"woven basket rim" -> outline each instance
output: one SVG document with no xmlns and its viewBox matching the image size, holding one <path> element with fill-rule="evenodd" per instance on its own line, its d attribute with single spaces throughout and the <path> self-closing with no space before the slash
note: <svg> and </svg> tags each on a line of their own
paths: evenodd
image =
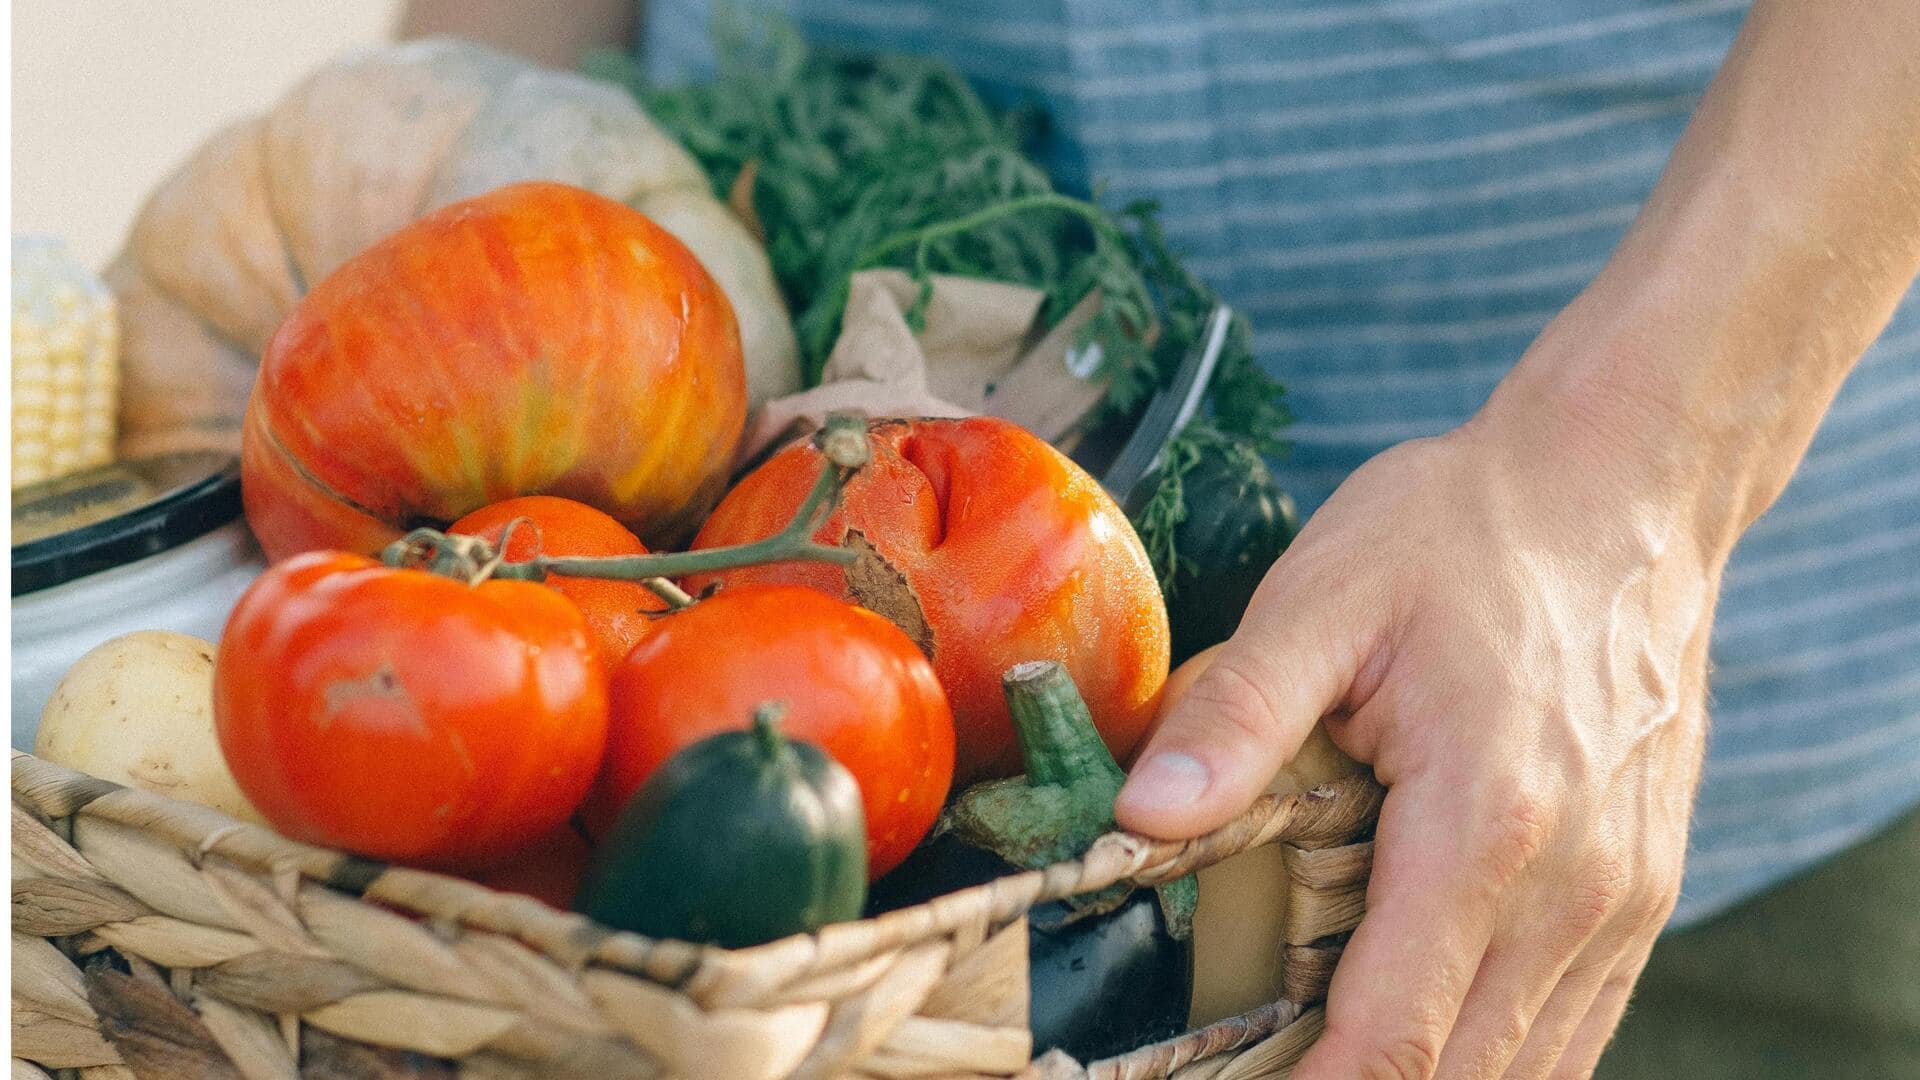
<svg viewBox="0 0 1920 1080">
<path fill-rule="evenodd" d="M 195 863 L 213 854 L 261 874 L 293 875 L 435 922 L 510 936 L 570 967 L 608 967 L 675 989 L 697 980 L 747 977 L 757 968 L 788 981 L 940 937 L 965 924 L 1003 927 L 1041 903 L 1096 891 L 1123 880 L 1146 887 L 1186 875 L 1250 848 L 1278 841 L 1309 847 L 1349 842 L 1376 815 L 1385 791 L 1366 773 L 1333 781 L 1297 795 L 1262 796 L 1249 810 L 1219 829 L 1188 841 L 1162 841 L 1124 832 L 1106 833 L 1079 859 L 1009 875 L 914 906 L 743 949 L 652 939 L 602 926 L 580 914 L 560 911 L 532 897 L 497 892 L 477 883 L 440 873 L 389 864 L 288 839 L 265 826 L 240 822 L 217 811 L 91 776 L 14 749 L 12 783 L 16 802 L 49 824 L 80 814 L 164 837 Z"/>
<path fill-rule="evenodd" d="M 1323 1012 L 1313 1005 L 1340 947 L 1329 936 L 1352 926 L 1371 848 L 1365 840 L 1385 792 L 1365 773 L 1294 795 L 1266 797 L 1229 825 L 1189 842 L 1166 842 L 1110 832 L 1078 859 L 943 895 L 921 905 L 742 950 L 647 939 L 456 877 L 379 863 L 288 839 L 206 808 L 115 784 L 15 750 L 13 843 L 31 872 L 15 883 L 15 922 L 45 940 L 29 1008 L 46 1014 L 28 1029 L 53 1061 L 97 1065 L 153 1052 L 120 1037 L 146 1030 L 171 1049 L 261 1062 L 261 1033 L 279 1025 L 276 1059 L 284 1062 L 309 1027 L 370 1046 L 398 1048 L 498 1067 L 585 1053 L 600 1067 L 673 1063 L 701 1076 L 745 1062 L 814 1079 L 863 1059 L 880 1075 L 906 1078 L 932 1067 L 1028 1080 L 1146 1080 L 1177 1075 L 1201 1060 L 1244 1054 L 1257 1070 L 1290 1064 L 1318 1032 Z M 1317 919 L 1288 927 L 1289 948 L 1326 966 L 1270 1005 L 1084 1066 L 1054 1050 L 1030 1061 L 1026 1014 L 1023 916 L 1033 905 L 1127 881 L 1150 887 L 1275 840 L 1285 841 L 1294 897 L 1324 897 Z M 83 978 L 73 957 L 118 948 L 131 974 L 90 966 Z M 1019 957 L 1019 1005 L 1007 996 L 1013 956 Z"/>
</svg>

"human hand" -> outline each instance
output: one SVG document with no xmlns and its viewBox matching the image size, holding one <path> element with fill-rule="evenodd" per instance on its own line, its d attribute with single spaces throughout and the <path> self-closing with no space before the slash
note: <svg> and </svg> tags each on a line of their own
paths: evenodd
<svg viewBox="0 0 1920 1080">
<path fill-rule="evenodd" d="M 1640 491 L 1617 431 L 1519 408 L 1502 411 L 1499 397 L 1476 420 L 1446 436 L 1399 445 L 1358 470 L 1313 519 L 1267 577 L 1237 633 L 1151 739 L 1115 809 L 1122 826 L 1157 836 L 1190 837 L 1226 822 L 1250 803 L 1323 715 L 1335 744 L 1372 767 L 1389 789 L 1378 826 L 1367 914 L 1347 946 L 1330 987 L 1325 1035 L 1292 1074 L 1299 1080 L 1362 1077 L 1558 1077 L 1590 1074 L 1676 897 L 1704 740 L 1705 647 L 1723 552 L 1665 495 Z"/>
<path fill-rule="evenodd" d="M 1913 58 L 1920 8 L 1905 0 L 1759 1 L 1641 213 L 1599 275 L 1550 326 L 1471 423 L 1440 438 L 1403 444 L 1359 469 L 1310 522 L 1265 580 L 1238 632 L 1150 741 L 1115 809 L 1121 825 L 1153 835 L 1187 837 L 1223 823 L 1248 804 L 1324 712 L 1330 737 L 1387 783 L 1365 916 L 1345 950 L 1329 991 L 1326 1031 L 1294 1078 L 1584 1076 L 1593 1069 L 1676 893 L 1703 746 L 1706 646 L 1721 570 L 1736 539 L 1783 489 L 1846 373 L 1887 322 L 1920 268 Z"/>
</svg>

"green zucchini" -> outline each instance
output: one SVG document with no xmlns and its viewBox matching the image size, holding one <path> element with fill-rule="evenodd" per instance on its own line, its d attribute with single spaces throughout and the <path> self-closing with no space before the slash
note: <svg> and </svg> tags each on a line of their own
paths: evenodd
<svg viewBox="0 0 1920 1080">
<path fill-rule="evenodd" d="M 779 706 L 762 706 L 755 714 L 752 730 L 721 733 L 685 748 L 662 765 L 632 797 L 590 865 L 575 902 L 576 910 L 606 925 L 655 937 L 747 947 L 861 916 L 867 880 L 865 826 L 860 793 L 853 777 L 818 746 L 786 740 L 777 730 Z"/>
</svg>

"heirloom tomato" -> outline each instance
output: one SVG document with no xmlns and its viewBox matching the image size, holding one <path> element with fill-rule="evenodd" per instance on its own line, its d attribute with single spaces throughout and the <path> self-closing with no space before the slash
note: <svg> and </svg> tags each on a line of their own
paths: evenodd
<svg viewBox="0 0 1920 1080">
<path fill-rule="evenodd" d="M 627 800 L 655 770 L 679 750 L 716 733 L 749 727 L 757 705 L 778 700 L 787 707 L 779 728 L 787 737 L 817 744 L 850 772 L 860 787 L 866 820 L 869 875 L 876 877 L 901 861 L 931 828 L 948 793 L 954 762 L 954 725 L 946 697 L 925 657 L 896 626 L 874 614 L 808 588 L 779 586 L 734 586 L 658 620 L 618 667 L 611 682 L 608 742 L 603 771 L 582 815 L 591 837 L 603 840 Z M 716 843 L 724 838 L 725 823 L 715 822 Z"/>
<path fill-rule="evenodd" d="M 215 663 L 214 712 L 219 743 L 236 782 L 262 815 L 288 837 L 386 860 L 475 872 L 503 864 L 568 820 L 593 782 L 606 741 L 606 677 L 577 606 L 552 589 L 524 581 L 486 581 L 475 585 L 419 570 L 390 568 L 356 554 L 315 551 L 269 568 L 241 597 L 226 625 Z"/>
<path fill-rule="evenodd" d="M 538 554 L 557 556 L 628 556 L 649 554 L 645 545 L 614 518 L 582 503 L 551 496 L 527 496 L 492 504 L 467 515 L 449 526 L 448 533 L 483 537 L 496 547 L 507 524 L 523 518 L 507 538 L 505 559 L 512 562 L 528 561 Z M 650 614 L 666 610 L 666 603 L 639 582 L 553 574 L 544 582 L 574 602 L 584 614 L 590 632 L 609 670 L 622 659 L 648 627 Z"/>
<path fill-rule="evenodd" d="M 272 560 L 315 548 L 372 553 L 414 525 L 450 522 L 482 506 L 523 494 L 556 494 L 600 507 L 652 543 L 685 537 L 718 493 L 746 411 L 745 375 L 735 317 L 722 291 L 683 244 L 635 210 L 584 190 L 553 183 L 525 183 L 456 203 L 419 218 L 341 265 L 304 296 L 267 345 L 243 425 L 243 494 L 248 521 Z"/>
<path fill-rule="evenodd" d="M 1094 479 L 1043 440 L 1002 419 L 975 417 L 961 420 L 887 420 L 870 425 L 873 459 L 848 481 L 840 507 L 816 530 L 816 541 L 856 547 L 864 556 L 850 568 L 815 562 L 788 562 L 726 571 L 714 576 L 733 585 L 777 582 L 812 586 L 870 608 L 899 624 L 929 656 L 952 705 L 957 734 L 957 782 L 1020 772 L 1020 759 L 1000 685 L 1001 673 L 1022 660 L 1055 660 L 1064 664 L 1079 687 L 1112 754 L 1125 762 L 1151 721 L 1169 666 L 1169 631 L 1165 605 L 1147 557 L 1128 520 Z M 737 544 L 768 537 L 786 525 L 824 467 L 820 451 L 807 440 L 787 447 L 740 481 L 711 515 L 694 542 L 696 548 Z M 687 581 L 696 591 L 711 578 Z"/>
</svg>

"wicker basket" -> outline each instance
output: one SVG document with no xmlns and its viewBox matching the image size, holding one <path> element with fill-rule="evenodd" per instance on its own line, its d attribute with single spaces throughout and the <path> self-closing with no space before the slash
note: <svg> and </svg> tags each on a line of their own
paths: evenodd
<svg viewBox="0 0 1920 1080">
<path fill-rule="evenodd" d="M 988 1077 L 1221 1080 L 1270 1075 L 1294 1062 L 1319 1031 L 1319 1001 L 1339 946 L 1324 943 L 1358 922 L 1371 848 L 1362 838 L 1380 807 L 1380 789 L 1365 777 L 1322 786 L 1303 796 L 1266 797 L 1238 821 L 1193 842 L 1164 844 L 1121 833 L 1105 836 L 1081 859 L 950 894 L 928 904 L 737 952 L 637 937 L 455 878 L 381 864 L 301 844 L 202 808 L 104 782 L 15 751 L 13 762 L 13 1077 L 70 1069 L 82 1078 L 503 1077 L 633 1078 Z M 1056 1052 L 1030 1062 L 1024 912 L 1036 904 L 1121 882 L 1159 883 L 1270 841 L 1291 844 L 1286 1001 L 1086 1067 Z"/>
</svg>

